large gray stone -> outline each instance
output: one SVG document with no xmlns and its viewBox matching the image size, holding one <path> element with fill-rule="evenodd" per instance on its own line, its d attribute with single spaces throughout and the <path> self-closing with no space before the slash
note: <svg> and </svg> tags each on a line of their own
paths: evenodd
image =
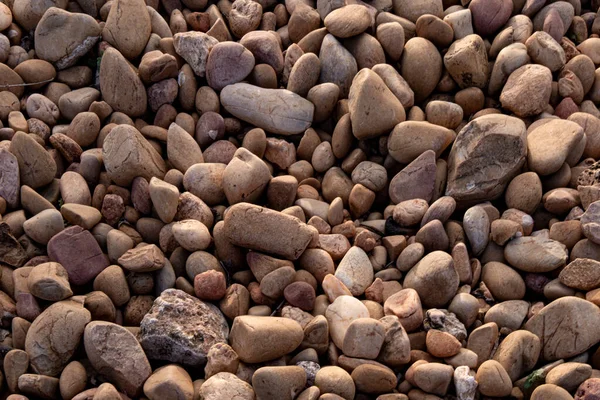
<svg viewBox="0 0 600 400">
<path fill-rule="evenodd" d="M 227 343 L 229 332 L 228 326 L 224 316 L 216 306 L 204 302 L 177 289 L 167 289 L 155 300 L 151 309 L 144 317 L 140 325 L 139 339 L 149 359 L 161 360 L 198 367 L 204 364 L 207 359 L 207 353 L 212 345 L 218 343 Z"/>
</svg>

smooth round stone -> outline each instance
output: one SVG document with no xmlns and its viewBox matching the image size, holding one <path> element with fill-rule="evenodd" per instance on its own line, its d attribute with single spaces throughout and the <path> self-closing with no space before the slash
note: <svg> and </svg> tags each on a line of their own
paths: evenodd
<svg viewBox="0 0 600 400">
<path fill-rule="evenodd" d="M 541 273 L 552 271 L 562 266 L 564 266 L 567 260 L 567 251 L 566 246 L 557 241 L 537 236 L 532 236 L 528 237 L 522 237 L 511 240 L 506 246 L 504 250 L 504 255 L 509 264 L 518 269 L 526 272 Z"/>
<path fill-rule="evenodd" d="M 373 268 L 367 254 L 359 247 L 354 246 L 350 248 L 339 264 L 335 272 L 335 277 L 339 279 L 350 291 L 355 296 L 359 296 L 363 294 L 365 290 L 373 281 Z"/>
<path fill-rule="evenodd" d="M 332 339 L 338 348 L 343 348 L 344 339 L 349 326 L 355 320 L 361 318 L 369 318 L 369 313 L 367 307 L 359 300 L 350 296 L 339 296 L 326 309 L 325 316 L 329 324 L 330 334 Z"/>
<path fill-rule="evenodd" d="M 452 258 L 449 254 L 441 251 L 434 251 L 426 256 L 415 266 L 408 272 L 404 281 L 404 287 L 415 289 L 425 306 L 430 307 L 441 307 L 449 303 L 454 296 L 458 288 L 459 282 L 458 274 L 456 272 Z"/>
</svg>

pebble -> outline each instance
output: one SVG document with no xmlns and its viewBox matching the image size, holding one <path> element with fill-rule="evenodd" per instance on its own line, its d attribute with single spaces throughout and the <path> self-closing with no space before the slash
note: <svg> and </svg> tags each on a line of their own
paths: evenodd
<svg viewBox="0 0 600 400">
<path fill-rule="evenodd" d="M 538 273 L 551 271 L 565 265 L 567 258 L 566 247 L 561 243 L 554 240 L 541 237 L 535 237 L 524 237 L 516 238 L 508 242 L 504 251 L 504 255 L 509 263 L 516 268 L 523 271 Z"/>
<path fill-rule="evenodd" d="M 146 381 L 143 387 L 143 391 L 149 400 L 156 400 L 170 397 L 174 397 L 186 400 L 193 400 L 194 393 L 194 389 L 192 380 L 188 373 L 181 367 L 177 365 L 167 365 L 156 370 Z"/>
<path fill-rule="evenodd" d="M 569 121 L 559 121 L 550 121 L 534 129 L 527 137 L 528 154 L 527 158 L 528 164 L 532 170 L 536 172 L 540 175 L 549 175 L 558 171 L 583 138 L 583 129 L 578 125 Z M 542 141 L 551 147 L 552 151 L 546 151 L 539 145 Z"/>
<path fill-rule="evenodd" d="M 367 254 L 360 247 L 352 246 L 346 253 L 340 262 L 335 272 L 335 277 L 337 278 L 349 289 L 353 296 L 358 296 L 364 293 L 365 289 L 373 282 L 373 268 Z"/>
<path fill-rule="evenodd" d="M 307 383 L 307 375 L 304 369 L 300 366 L 267 367 L 267 365 L 256 370 L 252 377 L 252 386 L 257 396 L 261 398 L 272 398 L 292 400 L 304 389 Z"/>
<path fill-rule="evenodd" d="M 232 244 L 279 255 L 289 259 L 295 260 L 302 254 L 312 239 L 312 231 L 304 224 L 291 216 L 247 203 L 240 203 L 230 208 L 225 217 L 224 232 Z M 261 229 L 256 230 L 257 226 Z"/>
<path fill-rule="evenodd" d="M 92 280 L 103 270 L 109 265 L 108 259 L 90 232 L 78 226 L 73 226 L 63 230 L 59 233 L 53 236 L 48 243 L 48 255 L 51 261 L 59 262 L 66 270 L 69 276 L 69 281 L 76 285 L 82 285 Z"/>
<path fill-rule="evenodd" d="M 383 325 L 377 321 L 370 318 L 360 318 L 355 320 L 349 325 L 344 337 L 342 351 L 346 356 L 359 358 L 374 359 L 378 356 L 385 338 L 385 330 Z M 362 339 L 369 336 L 370 340 L 366 342 Z"/>
<path fill-rule="evenodd" d="M 434 251 L 426 256 L 415 266 L 410 270 L 406 276 L 403 287 L 415 289 L 426 306 L 432 307 L 441 306 L 448 304 L 458 288 L 459 283 L 459 279 L 455 269 L 452 257 L 446 253 L 439 251 Z"/>
<path fill-rule="evenodd" d="M 104 141 L 102 149 L 102 155 L 107 172 L 109 176 L 115 183 L 126 185 L 130 184 L 136 177 L 140 176 L 149 181 L 153 177 L 163 178 L 166 172 L 165 163 L 156 151 L 146 139 L 134 127 L 127 125 L 120 125 L 112 129 Z"/>
<path fill-rule="evenodd" d="M 336 298 L 327 308 L 325 314 L 329 326 L 330 336 L 333 341 L 339 348 L 343 348 L 345 337 L 351 323 L 356 320 L 362 318 L 369 318 L 369 313 L 367 307 L 357 299 L 351 296 L 343 295 Z"/>
<path fill-rule="evenodd" d="M 272 360 L 282 356 L 296 349 L 300 344 L 304 336 L 302 328 L 298 323 L 288 318 L 275 318 L 251 316 L 240 316 L 235 319 L 230 332 L 229 342 L 234 350 L 239 356 L 241 361 L 248 363 L 258 363 Z"/>
<path fill-rule="evenodd" d="M 558 386 L 569 392 L 575 391 L 580 385 L 582 383 L 592 376 L 592 369 L 590 365 L 582 363 L 572 362 L 567 362 L 557 366 L 548 372 L 546 379 L 546 383 Z"/>
<path fill-rule="evenodd" d="M 477 371 L 476 380 L 478 383 L 478 389 L 483 395 L 497 397 L 508 396 L 512 390 L 512 382 L 507 372 L 501 364 L 494 360 L 487 360 L 480 365 Z"/>
<path fill-rule="evenodd" d="M 600 317 L 600 310 L 594 305 L 587 301 L 572 296 L 568 296 L 553 301 L 528 320 L 524 328 L 540 338 L 541 348 L 541 355 L 545 360 L 552 361 L 562 358 L 572 357 L 581 353 L 600 340 L 596 337 L 597 333 L 588 327 L 595 325 Z M 551 332 L 547 331 L 549 326 L 555 327 Z"/>
<path fill-rule="evenodd" d="M 221 92 L 220 100 L 226 110 L 235 116 L 260 128 L 283 135 L 290 135 L 300 133 L 306 130 L 312 121 L 314 110 L 313 104 L 294 93 L 281 89 L 267 89 L 243 83 L 229 85 Z"/>
<path fill-rule="evenodd" d="M 447 392 L 453 377 L 454 370 L 451 366 L 437 363 L 423 363 L 415 367 L 413 371 L 413 375 L 412 379 L 417 387 L 428 393 L 440 396 L 444 396 Z"/>
<path fill-rule="evenodd" d="M 240 379 L 234 374 L 227 372 L 219 372 L 205 381 L 200 387 L 198 393 L 201 398 L 207 400 L 216 400 L 224 398 L 238 398 L 241 400 L 250 400 L 255 399 L 255 394 L 251 385 Z"/>
<path fill-rule="evenodd" d="M 99 371 L 129 396 L 135 396 L 140 394 L 144 383 L 152 372 L 149 362 L 135 336 L 126 329 L 118 325 L 108 322 L 95 321 L 88 324 L 85 329 L 84 338 L 85 349 L 92 366 Z"/>
<path fill-rule="evenodd" d="M 85 327 L 91 320 L 91 315 L 83 306 L 82 302 L 68 300 L 61 302 L 56 302 L 45 310 L 35 319 L 27 332 L 25 348 L 29 357 L 32 369 L 40 375 L 58 376 L 75 352 L 83 336 Z"/>
<path fill-rule="evenodd" d="M 315 378 L 315 386 L 319 389 L 322 396 L 326 394 L 331 394 L 336 395 L 340 398 L 347 400 L 353 399 L 356 391 L 354 382 L 350 374 L 340 367 L 334 366 L 327 366 L 319 369 Z"/>
<path fill-rule="evenodd" d="M 427 332 L 426 341 L 427 350 L 432 356 L 442 358 L 448 358 L 457 354 L 461 348 L 461 344 L 455 337 L 448 333 L 432 329 Z"/>
</svg>

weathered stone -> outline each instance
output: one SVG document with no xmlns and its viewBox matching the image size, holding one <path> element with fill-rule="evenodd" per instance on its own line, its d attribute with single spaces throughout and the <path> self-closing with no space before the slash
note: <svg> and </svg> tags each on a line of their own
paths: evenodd
<svg viewBox="0 0 600 400">
<path fill-rule="evenodd" d="M 225 216 L 224 233 L 234 245 L 274 254 L 293 260 L 298 259 L 312 239 L 312 231 L 308 226 L 292 216 L 247 203 L 239 203 L 229 208 Z"/>
<path fill-rule="evenodd" d="M 541 356 L 548 361 L 552 361 L 563 358 L 573 357 L 585 351 L 600 341 L 600 332 L 592 327 L 600 325 L 600 309 L 593 303 L 572 296 L 568 296 L 556 300 L 549 304 L 532 317 L 525 325 L 525 329 L 539 337 L 541 344 Z"/>
<path fill-rule="evenodd" d="M 506 185 L 518 172 L 525 161 L 527 152 L 525 124 L 519 119 L 503 115 L 486 115 L 473 120 L 460 131 L 454 143 L 448 159 L 448 179 L 446 195 L 451 196 L 458 202 L 479 202 L 494 199 L 501 195 Z"/>
<path fill-rule="evenodd" d="M 84 334 L 84 345 L 87 356 L 93 368 L 110 381 L 120 390 L 132 398 L 141 395 L 143 384 L 153 371 L 145 354 L 137 339 L 130 331 L 123 327 L 109 322 L 93 321 L 86 326 Z"/>
<path fill-rule="evenodd" d="M 30 358 L 30 362 L 34 371 L 42 375 L 57 376 L 64 368 L 79 346 L 85 327 L 91 320 L 91 313 L 83 307 L 83 303 L 68 300 L 55 303 L 42 312 L 34 321 L 27 332 L 25 348 Z"/>
<path fill-rule="evenodd" d="M 48 243 L 48 254 L 51 260 L 59 263 L 65 268 L 69 275 L 69 281 L 76 285 L 81 285 L 87 283 L 93 279 L 110 264 L 108 259 L 90 232 L 78 226 L 73 226 L 67 228 L 52 238 Z"/>
<path fill-rule="evenodd" d="M 202 32 L 190 31 L 191 32 L 177 33 L 173 38 L 173 45 L 176 51 L 191 67 L 195 74 L 201 77 L 205 76 L 207 61 L 212 48 L 220 42 L 218 40 Z"/>
<path fill-rule="evenodd" d="M 226 87 L 221 91 L 220 99 L 224 108 L 233 115 L 243 120 L 267 131 L 284 135 L 290 135 L 303 132 L 310 127 L 313 118 L 314 106 L 311 102 L 292 92 L 282 89 L 267 89 L 245 83 L 237 83 Z"/>
<path fill-rule="evenodd" d="M 209 303 L 205 303 L 177 289 L 167 289 L 155 300 L 151 309 L 144 317 L 140 325 L 140 342 L 147 355 L 151 359 L 168 361 L 197 367 L 205 363 L 208 351 L 214 343 L 226 343 L 228 336 L 228 326 L 224 317 L 217 307 Z"/>
<path fill-rule="evenodd" d="M 258 363 L 272 360 L 282 356 L 296 349 L 305 337 L 302 328 L 299 323 L 289 318 L 273 317 L 263 317 L 246 315 L 235 318 L 230 333 L 230 345 L 239 356 L 241 361 L 248 363 Z"/>
</svg>

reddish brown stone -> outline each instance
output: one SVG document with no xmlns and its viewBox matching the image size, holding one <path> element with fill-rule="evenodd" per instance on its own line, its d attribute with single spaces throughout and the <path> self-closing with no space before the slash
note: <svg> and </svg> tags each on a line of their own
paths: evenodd
<svg viewBox="0 0 600 400">
<path fill-rule="evenodd" d="M 60 263 L 67 270 L 70 282 L 75 285 L 82 285 L 87 283 L 93 279 L 110 264 L 106 255 L 102 253 L 103 252 L 91 233 L 78 226 L 72 226 L 62 231 L 53 237 L 48 243 L 48 254 L 51 260 Z"/>
</svg>

